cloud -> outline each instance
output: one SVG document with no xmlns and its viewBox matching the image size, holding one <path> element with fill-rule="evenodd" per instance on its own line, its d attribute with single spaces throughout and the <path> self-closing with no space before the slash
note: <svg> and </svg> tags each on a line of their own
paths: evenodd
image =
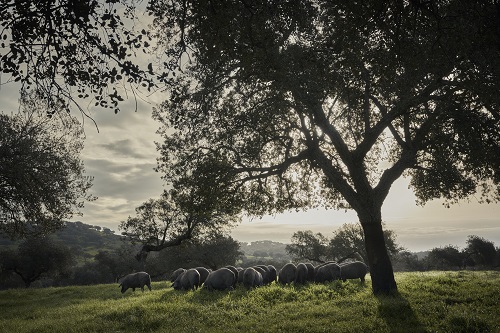
<svg viewBox="0 0 500 333">
<path fill-rule="evenodd" d="M 94 185 L 90 192 L 98 197 L 97 201 L 86 203 L 82 217 L 74 218 L 86 223 L 102 225 L 116 231 L 120 221 L 126 220 L 128 216 L 134 216 L 136 207 L 151 198 L 157 198 L 163 191 L 163 182 L 159 173 L 155 172 L 157 153 L 154 141 L 159 139 L 155 132 L 158 124 L 150 118 L 151 110 L 142 110 L 136 113 L 125 112 L 117 114 L 109 113 L 105 111 L 95 116 L 99 126 L 99 133 L 92 127 L 86 127 L 87 138 L 82 156 L 84 161 L 87 174 L 94 177 Z"/>
<path fill-rule="evenodd" d="M 103 159 L 90 159 L 86 161 L 87 174 L 94 176 L 94 185 L 91 190 L 94 195 L 98 196 L 98 200 L 86 204 L 83 210 L 84 215 L 80 220 L 94 225 L 98 221 L 115 224 L 114 231 L 120 221 L 124 220 L 129 216 L 135 215 L 135 208 L 150 198 L 154 198 L 159 197 L 163 190 L 160 174 L 153 171 L 155 164 L 145 161 L 141 163 L 134 162 L 130 163 Z"/>
<path fill-rule="evenodd" d="M 87 162 L 87 174 L 94 176 L 94 184 L 92 191 L 98 193 L 102 196 L 109 197 L 125 197 L 137 200 L 149 194 L 154 193 L 158 196 L 161 194 L 163 181 L 160 178 L 160 174 L 156 173 L 153 169 L 156 165 L 151 163 L 119 163 L 107 160 L 95 160 Z"/>
<path fill-rule="evenodd" d="M 134 147 L 136 142 L 135 142 L 130 139 L 124 139 L 108 143 L 99 144 L 98 147 L 102 148 L 112 154 L 117 156 L 130 158 L 141 159 L 145 159 L 151 156 L 145 152 L 138 147 Z"/>
</svg>

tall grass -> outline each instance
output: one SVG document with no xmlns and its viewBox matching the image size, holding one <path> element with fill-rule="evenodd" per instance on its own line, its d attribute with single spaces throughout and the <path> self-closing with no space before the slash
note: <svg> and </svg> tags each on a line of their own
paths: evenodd
<svg viewBox="0 0 500 333">
<path fill-rule="evenodd" d="M 391 296 L 377 297 L 372 294 L 369 279 L 365 285 L 358 281 L 336 282 L 329 284 L 312 284 L 304 286 L 281 286 L 276 284 L 248 291 L 242 287 L 230 292 L 209 292 L 205 290 L 179 292 L 172 289 L 167 282 L 153 282 L 153 292 L 128 292 L 122 295 L 117 285 L 108 285 L 0 291 L 0 332 L 205 332 L 418 332 L 500 332 L 500 272 L 430 272 L 425 273 L 396 273 L 399 294 Z"/>
</svg>

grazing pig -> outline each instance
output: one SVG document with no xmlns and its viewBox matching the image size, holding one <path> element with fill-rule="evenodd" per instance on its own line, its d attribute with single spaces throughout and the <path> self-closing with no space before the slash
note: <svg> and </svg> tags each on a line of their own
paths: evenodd
<svg viewBox="0 0 500 333">
<path fill-rule="evenodd" d="M 170 278 L 170 282 L 174 282 L 177 278 L 180 275 L 186 271 L 187 270 L 183 268 L 179 268 L 173 272 Z"/>
<path fill-rule="evenodd" d="M 307 281 L 312 282 L 314 282 L 315 272 L 315 268 L 311 263 L 307 263 L 305 264 L 308 270 L 307 279 Z"/>
<path fill-rule="evenodd" d="M 329 263 L 324 265 L 323 265 L 317 269 L 315 277 L 315 282 L 323 283 L 340 279 L 341 273 L 341 269 L 339 265 L 335 263 Z"/>
<path fill-rule="evenodd" d="M 244 273 L 245 269 L 241 269 L 243 270 L 238 270 L 238 272 L 237 283 L 242 284 L 243 282 Z"/>
<path fill-rule="evenodd" d="M 232 271 L 235 275 L 238 274 L 238 269 L 235 267 L 231 265 L 226 266 L 223 268 L 226 268 Z"/>
<path fill-rule="evenodd" d="M 176 290 L 188 290 L 190 289 L 194 291 L 196 289 L 200 286 L 200 273 L 195 269 L 189 269 L 177 277 L 177 279 L 172 283 L 172 287 Z"/>
<path fill-rule="evenodd" d="M 262 280 L 262 285 L 264 285 L 268 283 L 268 281 L 269 271 L 266 266 L 265 270 L 262 265 L 257 265 L 259 266 L 253 266 L 254 269 L 261 274 Z"/>
<path fill-rule="evenodd" d="M 306 265 L 303 263 L 299 263 L 296 267 L 296 271 L 295 275 L 294 284 L 305 284 L 307 280 L 308 273 L 308 269 Z"/>
<path fill-rule="evenodd" d="M 200 280 L 199 285 L 201 286 L 203 284 L 210 273 L 210 270 L 204 267 L 196 267 L 195 269 L 199 272 L 200 276 Z"/>
<path fill-rule="evenodd" d="M 269 284 L 275 281 L 276 281 L 277 277 L 277 272 L 276 268 L 272 265 L 268 265 L 269 272 L 269 276 L 268 281 L 269 279 Z"/>
<path fill-rule="evenodd" d="M 263 278 L 261 273 L 254 267 L 250 267 L 244 270 L 243 282 L 243 285 L 248 289 L 254 288 L 263 285 Z"/>
<path fill-rule="evenodd" d="M 125 293 L 127 289 L 132 288 L 133 292 L 137 288 L 141 288 L 141 291 L 144 292 L 144 285 L 145 287 L 146 285 L 151 292 L 151 279 L 149 274 L 145 272 L 136 272 L 138 273 L 133 273 L 128 275 L 121 279 L 121 281 L 119 287 L 121 287 L 121 294 Z"/>
<path fill-rule="evenodd" d="M 209 291 L 216 290 L 225 290 L 227 289 L 232 290 L 236 280 L 237 280 L 235 275 L 230 269 L 226 268 L 221 268 L 211 272 L 207 278 L 204 284 L 204 288 L 208 289 Z"/>
<path fill-rule="evenodd" d="M 323 263 L 322 263 L 318 265 L 314 268 L 314 273 L 315 277 L 319 268 L 328 264 L 334 263 L 335 264 L 339 264 L 335 261 L 328 261 Z"/>
<path fill-rule="evenodd" d="M 224 267 L 232 271 L 234 274 L 236 278 L 234 282 L 233 288 L 234 287 L 235 287 L 237 282 L 238 272 L 237 268 L 231 265 L 226 266 Z"/>
<path fill-rule="evenodd" d="M 367 265 L 362 262 L 358 261 L 354 261 L 356 262 L 352 262 L 344 263 L 340 265 L 341 269 L 341 278 L 344 282 L 348 279 L 357 279 L 359 278 L 364 284 L 365 280 L 365 275 L 367 274 L 368 270 L 368 269 Z"/>
<path fill-rule="evenodd" d="M 289 284 L 294 281 L 295 277 L 296 270 L 296 266 L 292 263 L 288 263 L 283 266 L 278 275 L 278 282 L 282 284 Z"/>
</svg>

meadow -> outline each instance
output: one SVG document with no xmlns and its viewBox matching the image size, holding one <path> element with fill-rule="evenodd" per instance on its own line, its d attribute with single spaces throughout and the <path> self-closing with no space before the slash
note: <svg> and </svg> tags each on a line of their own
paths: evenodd
<svg viewBox="0 0 500 333">
<path fill-rule="evenodd" d="M 174 291 L 166 281 L 153 283 L 153 291 L 128 291 L 122 295 L 117 284 L 36 289 L 16 289 L 0 291 L 0 332 L 52 332 L 205 332 L 441 332 L 500 332 L 500 271 L 461 271 L 453 272 L 395 273 L 400 293 L 389 296 L 374 296 L 371 291 L 369 275 L 365 285 L 358 281 L 336 282 L 328 284 L 310 284 L 303 286 L 282 286 L 274 284 L 249 291 L 241 287 L 229 292 L 209 292 L 205 290 L 187 291 Z"/>
</svg>

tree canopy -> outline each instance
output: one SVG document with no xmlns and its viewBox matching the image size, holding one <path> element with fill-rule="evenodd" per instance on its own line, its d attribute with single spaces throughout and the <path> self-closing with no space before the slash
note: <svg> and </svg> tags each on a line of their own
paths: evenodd
<svg viewBox="0 0 500 333">
<path fill-rule="evenodd" d="M 0 232 L 10 237 L 25 237 L 36 234 L 43 234 L 54 231 L 63 226 L 65 219 L 69 219 L 79 213 L 85 201 L 95 199 L 88 192 L 92 184 L 92 178 L 86 175 L 84 166 L 79 154 L 83 147 L 83 135 L 81 125 L 73 118 L 65 113 L 60 113 L 52 117 L 48 117 L 43 103 L 31 96 L 23 96 L 21 112 L 12 115 L 0 114 Z"/>
<path fill-rule="evenodd" d="M 321 262 L 325 262 L 328 257 L 328 242 L 327 238 L 320 233 L 313 234 L 311 230 L 305 231 L 298 231 L 293 234 L 291 240 L 291 244 L 288 244 L 285 249 L 288 254 L 294 258 L 299 259 L 306 259 L 310 261 Z"/>
<path fill-rule="evenodd" d="M 198 262 L 211 269 L 215 270 L 228 265 L 235 265 L 238 260 L 242 258 L 243 254 L 240 250 L 240 244 L 230 236 L 224 234 L 218 231 L 214 232 L 210 232 L 201 239 L 193 241 L 189 249 L 191 260 Z"/>
<path fill-rule="evenodd" d="M 224 207 L 224 203 L 216 201 L 220 196 L 207 197 L 203 194 L 196 192 L 196 187 L 185 187 L 179 191 L 175 190 L 165 191 L 159 199 L 150 199 L 136 208 L 136 216 L 121 222 L 119 228 L 124 231 L 121 233 L 134 243 L 142 244 L 142 252 L 159 251 L 168 247 L 180 245 L 184 240 L 200 238 L 216 231 L 221 232 L 238 219 L 230 205 L 229 208 Z"/>
<path fill-rule="evenodd" d="M 467 246 L 464 250 L 466 259 L 473 259 L 474 264 L 481 265 L 488 267 L 493 267 L 496 263 L 497 252 L 493 243 L 483 238 L 476 235 L 469 235 L 466 242 Z"/>
<path fill-rule="evenodd" d="M 411 186 L 421 204 L 435 198 L 444 198 L 449 204 L 477 193 L 481 202 L 498 201 L 500 194 L 499 67 L 499 13 L 496 1 L 475 1 L 461 0 L 424 2 L 414 1 L 363 2 L 341 1 L 182 1 L 158 0 L 150 2 L 149 10 L 156 16 L 155 26 L 168 60 L 177 61 L 179 71 L 168 90 L 169 98 L 154 113 L 163 126 L 164 144 L 158 147 L 162 156 L 158 169 L 166 174 L 175 173 L 189 165 L 199 167 L 216 161 L 222 168 L 203 169 L 210 174 L 232 174 L 231 182 L 223 180 L 228 192 L 242 195 L 241 205 L 249 213 L 258 215 L 321 205 L 327 207 L 355 209 L 365 233 L 365 243 L 374 292 L 389 292 L 397 289 L 383 237 L 381 207 L 393 183 L 403 175 L 411 178 Z"/>
<path fill-rule="evenodd" d="M 445 269 L 462 269 L 464 265 L 464 256 L 462 252 L 455 246 L 451 245 L 446 246 L 432 249 L 429 254 L 427 261 L 429 265 L 434 268 Z"/>
</svg>

